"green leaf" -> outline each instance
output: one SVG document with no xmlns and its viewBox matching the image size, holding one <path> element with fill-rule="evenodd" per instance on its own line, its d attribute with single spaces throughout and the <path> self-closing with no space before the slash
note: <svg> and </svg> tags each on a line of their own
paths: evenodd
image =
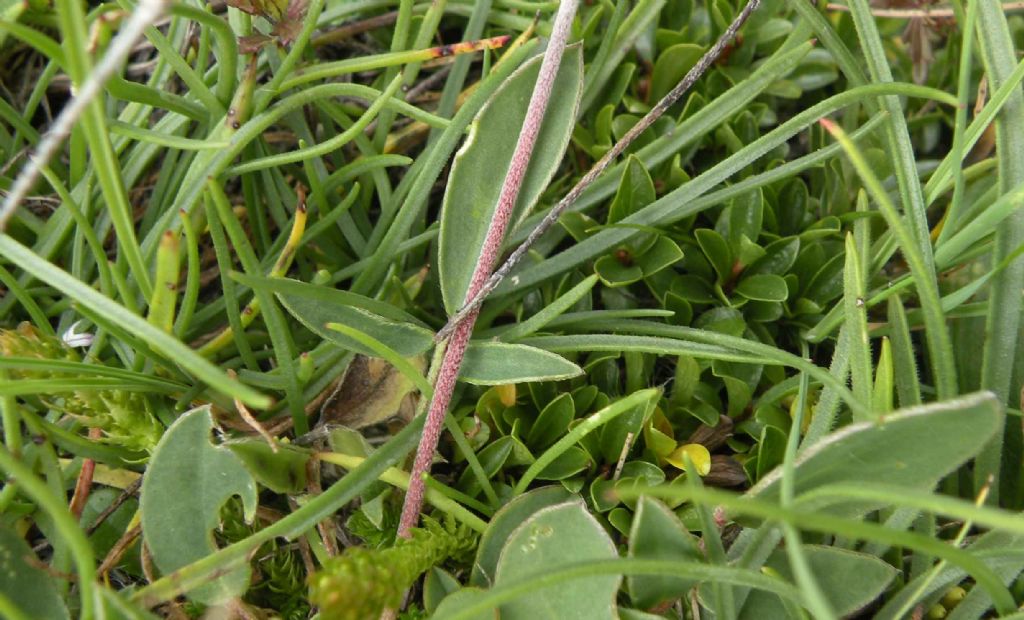
<svg viewBox="0 0 1024 620">
<path fill-rule="evenodd" d="M 796 260 L 800 247 L 800 237 L 788 237 L 774 241 L 765 247 L 765 255 L 747 268 L 744 273 L 748 276 L 758 274 L 769 274 L 782 275 L 788 272 Z"/>
<path fill-rule="evenodd" d="M 570 309 L 588 295 L 598 280 L 597 275 L 591 275 L 560 296 L 528 319 L 516 324 L 509 329 L 501 332 L 500 338 L 506 341 L 513 340 L 527 336 L 541 329 L 550 322 Z"/>
<path fill-rule="evenodd" d="M 761 259 L 765 254 L 765 250 L 759 245 L 752 241 L 745 235 L 741 235 L 738 240 L 736 254 L 737 262 L 742 266 L 749 265 Z"/>
<path fill-rule="evenodd" d="M 477 385 L 498 385 L 502 384 L 560 380 L 575 377 L 583 374 L 583 370 L 575 364 L 556 354 L 526 345 L 495 342 L 473 342 L 468 346 L 459 377 L 461 381 Z"/>
<path fill-rule="evenodd" d="M 683 253 L 675 241 L 664 235 L 658 235 L 653 245 L 637 258 L 636 263 L 643 273 L 644 277 L 649 277 L 674 264 L 683 258 Z"/>
<path fill-rule="evenodd" d="M 571 446 L 557 457 L 536 475 L 536 479 L 554 481 L 563 480 L 579 473 L 591 466 L 592 458 L 587 451 L 578 446 Z"/>
<path fill-rule="evenodd" d="M 838 253 L 816 271 L 805 289 L 803 296 L 821 306 L 825 306 L 832 300 L 839 296 L 843 289 L 843 268 L 845 264 L 845 257 L 844 253 Z"/>
<path fill-rule="evenodd" d="M 445 597 L 432 615 L 433 618 L 446 618 L 459 612 L 478 600 L 483 598 L 487 594 L 484 590 L 478 587 L 467 587 L 458 590 Z M 464 620 L 494 620 L 496 616 L 495 612 L 491 610 L 486 610 L 465 618 Z"/>
<path fill-rule="evenodd" d="M 739 255 L 741 246 L 741 240 L 744 236 L 752 242 L 757 240 L 761 232 L 763 217 L 763 194 L 759 187 L 758 189 L 742 194 L 733 199 L 728 209 L 728 240 L 734 255 Z"/>
<path fill-rule="evenodd" d="M 526 444 L 535 449 L 544 449 L 559 439 L 568 429 L 570 423 L 575 416 L 575 408 L 572 397 L 569 393 L 563 393 L 546 405 L 532 425 L 526 437 Z"/>
<path fill-rule="evenodd" d="M 717 282 L 721 284 L 732 279 L 733 258 L 727 241 L 717 232 L 712 229 L 697 229 L 694 234 L 699 245 L 718 275 Z"/>
<path fill-rule="evenodd" d="M 242 439 L 225 443 L 224 446 L 229 449 L 244 463 L 247 469 L 258 483 L 277 493 L 299 494 L 307 491 L 307 464 L 312 455 L 309 451 L 296 446 L 278 443 L 273 450 L 264 440 L 250 439 Z"/>
<path fill-rule="evenodd" d="M 755 274 L 743 278 L 736 287 L 736 292 L 747 299 L 771 302 L 782 302 L 788 298 L 788 288 L 784 279 L 778 275 L 764 274 Z"/>
<path fill-rule="evenodd" d="M 44 618 L 57 620 L 69 618 L 69 612 L 61 596 L 54 578 L 36 564 L 29 561 L 39 562 L 35 554 L 26 542 L 14 532 L 4 525 L 0 530 L 0 593 L 7 599 L 7 603 L 22 612 L 22 617 Z"/>
<path fill-rule="evenodd" d="M 496 209 L 503 179 L 510 163 L 540 67 L 541 57 L 537 56 L 517 70 L 498 90 L 473 121 L 467 141 L 456 155 L 448 181 L 442 208 L 438 250 L 438 268 L 445 307 L 450 314 L 459 309 L 465 300 L 475 266 Z M 557 170 L 570 139 L 582 89 L 582 45 L 566 47 L 549 105 L 510 221 L 512 226 L 528 213 Z"/>
<path fill-rule="evenodd" d="M 424 580 L 423 591 L 423 605 L 425 610 L 429 613 L 434 613 L 442 600 L 450 594 L 460 589 L 458 581 L 449 572 L 437 567 L 433 567 L 427 574 Z"/>
<path fill-rule="evenodd" d="M 898 572 L 895 568 L 874 556 L 832 547 L 812 545 L 803 545 L 802 551 L 821 589 L 825 593 L 831 608 L 838 616 L 843 617 L 853 614 L 870 603 L 882 593 Z M 752 590 L 749 595 L 740 613 L 740 620 L 785 620 L 791 617 L 780 599 L 775 595 L 762 590 Z M 765 566 L 788 580 L 792 581 L 793 575 L 785 550 L 778 549 L 771 554 Z"/>
<path fill-rule="evenodd" d="M 619 187 L 608 212 L 607 224 L 612 224 L 626 218 L 656 200 L 655 188 L 650 175 L 641 160 L 634 155 L 630 155 L 623 170 Z"/>
<path fill-rule="evenodd" d="M 695 539 L 686 529 L 673 512 L 661 502 L 649 497 L 641 497 L 637 503 L 636 510 L 629 536 L 629 557 L 643 559 L 689 560 L 702 561 L 703 555 L 697 546 Z M 663 575 L 636 575 L 627 578 L 627 587 L 633 603 L 641 608 L 650 608 L 682 596 L 696 584 L 695 580 Z"/>
<path fill-rule="evenodd" d="M 873 481 L 884 480 L 889 484 L 928 489 L 971 457 L 975 456 L 1002 425 L 1004 417 L 1002 406 L 990 393 L 975 393 L 957 399 L 900 410 L 877 421 L 852 424 L 827 436 L 803 452 L 794 462 L 793 487 L 796 497 L 823 485 L 844 482 Z M 747 494 L 752 497 L 777 502 L 781 486 L 781 471 L 777 468 L 759 481 Z M 860 515 L 874 506 L 862 500 L 832 505 L 829 509 L 846 515 Z"/>
<path fill-rule="evenodd" d="M 355 351 L 371 357 L 378 356 L 373 350 L 354 339 L 327 327 L 331 323 L 343 324 L 380 342 L 406 359 L 423 353 L 433 345 L 433 336 L 430 331 L 413 323 L 395 320 L 349 303 L 357 295 L 310 285 L 304 285 L 321 291 L 317 297 L 289 292 L 278 292 L 278 296 L 285 309 L 311 331 L 325 339 L 347 350 Z"/>
<path fill-rule="evenodd" d="M 531 515 L 544 508 L 564 503 L 575 496 L 560 486 L 548 486 L 533 490 L 518 496 L 496 512 L 489 522 L 487 529 L 481 537 L 469 582 L 471 585 L 482 586 L 493 584 L 499 559 L 502 549 L 512 532 Z"/>
<path fill-rule="evenodd" d="M 879 414 L 889 413 L 893 409 L 894 395 L 894 377 L 892 349 L 888 338 L 883 338 L 881 342 L 881 348 L 875 374 L 875 379 L 872 390 L 872 411 Z"/>
<path fill-rule="evenodd" d="M 774 426 L 766 425 L 762 430 L 758 446 L 756 467 L 754 479 L 759 480 L 782 463 L 785 453 L 787 438 L 787 433 Z"/>
<path fill-rule="evenodd" d="M 595 510 L 601 513 L 607 512 L 620 504 L 620 500 L 614 495 L 615 481 L 598 477 L 593 479 L 588 489 L 591 504 Z"/>
<path fill-rule="evenodd" d="M 486 478 L 491 479 L 505 465 L 513 451 L 514 447 L 510 436 L 506 436 L 488 445 L 476 454 Z M 482 492 L 482 485 L 471 469 L 467 468 L 462 471 L 456 486 L 459 490 L 472 497 Z"/>
<path fill-rule="evenodd" d="M 618 558 L 615 546 L 606 532 L 579 500 L 541 509 L 527 519 L 511 533 L 502 551 L 497 565 L 495 584 L 499 585 L 530 577 L 540 567 L 550 567 L 565 563 Z M 500 615 L 503 620 L 514 620 L 544 618 L 575 617 L 598 620 L 615 618 L 615 600 L 621 579 L 621 575 L 603 575 L 575 581 L 568 585 L 558 585 L 534 590 L 529 597 L 522 597 L 500 606 Z"/>
<path fill-rule="evenodd" d="M 238 399 L 251 406 L 261 408 L 268 406 L 271 401 L 268 397 L 247 386 L 229 378 L 224 372 L 174 337 L 152 326 L 144 319 L 33 252 L 7 235 L 0 235 L 0 254 L 49 286 L 58 290 L 69 298 L 95 314 L 102 316 L 128 330 L 167 359 L 172 360 L 218 391 Z"/>
<path fill-rule="evenodd" d="M 686 73 L 693 67 L 703 54 L 705 49 L 701 46 L 687 43 L 681 43 L 668 48 L 659 55 L 656 62 L 652 73 L 650 91 L 650 102 L 658 101 L 673 88 Z"/>
<path fill-rule="evenodd" d="M 144 537 L 155 564 L 164 575 L 204 558 L 217 551 L 212 532 L 220 524 L 220 512 L 224 504 L 235 495 L 241 497 L 245 521 L 252 522 L 257 505 L 257 486 L 242 461 L 227 448 L 213 445 L 210 440 L 213 423 L 209 405 L 188 411 L 170 426 L 155 449 L 144 479 L 140 499 Z M 190 593 L 189 597 L 206 604 L 215 604 L 242 595 L 249 583 L 250 567 L 246 564 L 229 570 Z"/>
<path fill-rule="evenodd" d="M 594 268 L 596 274 L 606 286 L 613 287 L 625 286 L 636 282 L 643 278 L 645 272 L 639 266 L 632 264 L 627 264 L 614 255 L 606 255 L 595 261 Z"/>
</svg>

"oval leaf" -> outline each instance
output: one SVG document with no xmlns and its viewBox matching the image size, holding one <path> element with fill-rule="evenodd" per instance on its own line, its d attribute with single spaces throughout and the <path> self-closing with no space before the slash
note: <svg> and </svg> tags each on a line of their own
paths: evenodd
<svg viewBox="0 0 1024 620">
<path fill-rule="evenodd" d="M 503 179 L 510 163 L 541 64 L 540 55 L 518 68 L 499 89 L 473 122 L 466 142 L 455 156 L 442 207 L 438 248 L 438 266 L 444 303 L 449 315 L 459 309 L 464 302 L 475 266 L 497 205 Z M 530 210 L 558 168 L 571 136 L 582 89 L 582 47 L 576 45 L 566 48 L 547 110 L 516 204 L 512 219 L 513 225 Z"/>
<path fill-rule="evenodd" d="M 512 532 L 528 517 L 543 508 L 564 503 L 575 496 L 560 486 L 549 486 L 533 490 L 518 496 L 500 509 L 493 516 L 480 540 L 470 579 L 470 585 L 480 586 L 493 584 L 501 550 Z"/>
<path fill-rule="evenodd" d="M 1003 424 L 1004 415 L 1000 403 L 991 393 L 980 392 L 960 398 L 901 410 L 884 417 L 881 421 L 852 424 L 828 436 L 805 451 L 796 460 L 793 475 L 793 486 L 796 496 L 827 484 L 883 480 L 890 484 L 929 489 L 968 459 L 976 455 Z M 749 495 L 767 501 L 778 501 L 781 484 L 781 470 L 776 468 L 749 491 Z M 850 515 L 861 514 L 873 508 L 861 501 L 831 507 L 830 511 Z"/>
<path fill-rule="evenodd" d="M 459 379 L 468 383 L 479 385 L 494 385 L 559 380 L 575 377 L 583 374 L 583 370 L 575 364 L 556 354 L 526 345 L 494 342 L 474 342 L 469 345 L 464 359 Z"/>
<path fill-rule="evenodd" d="M 896 574 L 895 568 L 874 556 L 832 547 L 804 545 L 802 550 L 814 576 L 834 612 L 840 617 L 848 616 L 867 605 L 883 592 Z M 740 620 L 783 620 L 791 617 L 780 599 L 772 593 L 757 589 L 750 591 L 740 615 Z M 775 550 L 764 565 L 788 580 L 794 579 L 785 550 Z"/>
<path fill-rule="evenodd" d="M 758 301 L 777 302 L 785 301 L 788 296 L 788 288 L 784 279 L 778 275 L 766 274 L 754 274 L 741 279 L 735 291 L 745 298 Z"/>
<path fill-rule="evenodd" d="M 528 578 L 536 572 L 538 567 L 553 567 L 559 564 L 618 558 L 615 546 L 604 529 L 586 509 L 580 500 L 541 509 L 525 521 L 510 535 L 502 551 L 497 568 L 496 585 Z M 589 577 L 533 591 L 528 597 L 521 597 L 500 607 L 500 617 L 504 620 L 577 617 L 595 620 L 617 618 L 615 600 L 621 579 L 620 575 L 602 575 Z"/>
<path fill-rule="evenodd" d="M 145 541 L 156 565 L 164 575 L 205 557 L 217 550 L 212 531 L 219 526 L 221 509 L 228 500 L 236 495 L 241 498 L 245 520 L 251 523 L 257 506 L 257 488 L 254 480 L 240 459 L 227 448 L 210 443 L 213 422 L 208 405 L 188 411 L 169 427 L 154 451 L 142 485 L 141 500 L 142 524 Z M 215 604 L 241 595 L 249 585 L 250 569 L 248 564 L 228 571 L 189 593 L 190 598 L 206 604 Z"/>
<path fill-rule="evenodd" d="M 546 405 L 534 422 L 526 436 L 526 444 L 535 449 L 543 449 L 552 444 L 564 435 L 575 415 L 575 408 L 572 397 L 569 393 L 563 393 Z"/>
<path fill-rule="evenodd" d="M 638 501 L 629 537 L 629 558 L 698 561 L 703 561 L 703 556 L 694 539 L 672 511 L 661 502 L 649 497 L 641 497 Z M 672 576 L 656 575 L 632 575 L 626 580 L 633 604 L 646 609 L 683 596 L 697 581 Z"/>
<path fill-rule="evenodd" d="M 670 91 L 696 63 L 704 53 L 704 48 L 698 45 L 686 43 L 679 43 L 668 48 L 658 56 L 652 75 L 650 95 L 651 101 L 657 101 Z"/>
</svg>

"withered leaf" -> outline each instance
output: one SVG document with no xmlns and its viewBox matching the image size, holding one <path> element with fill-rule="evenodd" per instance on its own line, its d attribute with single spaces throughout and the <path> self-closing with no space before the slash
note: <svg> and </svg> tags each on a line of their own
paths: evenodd
<svg viewBox="0 0 1024 620">
<path fill-rule="evenodd" d="M 228 5 L 251 15 L 263 17 L 272 23 L 270 36 L 258 34 L 239 38 L 240 49 L 241 53 L 253 53 L 272 40 L 276 40 L 277 44 L 281 46 L 287 46 L 293 43 L 301 31 L 309 3 L 307 0 L 227 0 Z"/>
<path fill-rule="evenodd" d="M 273 42 L 273 38 L 267 35 L 259 34 L 238 37 L 239 51 L 243 54 L 251 54 L 257 52 L 263 47 Z"/>
<path fill-rule="evenodd" d="M 703 479 L 704 484 L 717 487 L 735 487 L 745 485 L 748 481 L 745 471 L 742 465 L 735 460 L 732 456 L 726 455 L 712 455 L 711 460 L 711 468 L 709 472 Z"/>
<path fill-rule="evenodd" d="M 389 420 L 396 417 L 407 423 L 412 418 L 418 397 L 418 393 L 413 383 L 383 359 L 356 355 L 343 375 L 327 389 L 330 395 L 322 407 L 319 425 L 338 424 L 353 428 L 361 428 Z M 421 371 L 426 367 L 423 355 L 408 359 L 414 367 Z"/>
</svg>

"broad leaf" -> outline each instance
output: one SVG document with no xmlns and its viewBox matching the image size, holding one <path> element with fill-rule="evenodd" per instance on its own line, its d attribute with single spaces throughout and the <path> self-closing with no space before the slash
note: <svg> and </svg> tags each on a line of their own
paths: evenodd
<svg viewBox="0 0 1024 620">
<path fill-rule="evenodd" d="M 763 193 L 758 189 L 743 194 L 732 200 L 728 209 L 727 232 L 727 237 L 734 255 L 739 255 L 741 246 L 741 240 L 744 236 L 751 241 L 756 241 L 760 235 L 763 221 Z"/>
<path fill-rule="evenodd" d="M 659 501 L 648 497 L 642 497 L 637 501 L 636 511 L 629 536 L 629 558 L 702 561 L 703 557 L 694 538 L 686 529 L 675 514 Z M 651 608 L 663 602 L 673 600 L 684 595 L 697 582 L 677 577 L 660 575 L 634 575 L 627 578 L 627 586 L 634 604 L 643 608 Z"/>
<path fill-rule="evenodd" d="M 144 537 L 155 564 L 165 575 L 209 555 L 217 550 L 212 531 L 219 525 L 221 509 L 228 500 L 235 496 L 241 497 L 245 521 L 253 520 L 257 504 L 257 485 L 243 463 L 230 449 L 211 444 L 212 419 L 209 406 L 205 406 L 188 411 L 169 427 L 154 451 L 143 482 L 140 504 Z M 210 582 L 190 592 L 189 597 L 206 604 L 215 604 L 241 595 L 248 586 L 251 569 L 246 565 L 226 571 Z"/>
<path fill-rule="evenodd" d="M 590 467 L 594 461 L 586 450 L 578 446 L 570 446 L 566 451 L 562 453 L 536 475 L 536 479 L 541 480 L 560 481 L 571 477 Z"/>
<path fill-rule="evenodd" d="M 559 564 L 618 558 L 615 546 L 604 529 L 586 509 L 582 501 L 574 501 L 542 509 L 535 513 L 512 532 L 501 553 L 498 563 L 495 584 L 500 584 L 525 579 L 534 574 L 539 567 L 553 567 Z M 533 591 L 528 597 L 521 597 L 500 607 L 501 620 L 534 620 L 538 618 L 576 618 L 592 620 L 617 618 L 615 600 L 621 579 L 620 575 L 601 575 L 586 578 Z"/>
<path fill-rule="evenodd" d="M 433 343 L 433 334 L 411 316 L 392 305 L 356 294 L 331 288 L 284 278 L 263 278 L 234 273 L 231 277 L 248 286 L 271 291 L 277 295 L 285 308 L 306 327 L 326 340 L 333 342 L 346 349 L 374 357 L 375 353 L 357 341 L 327 327 L 328 322 L 343 324 L 377 340 L 405 357 L 413 357 L 429 349 Z"/>
<path fill-rule="evenodd" d="M 517 497 L 504 506 L 494 514 L 480 540 L 469 583 L 476 586 L 487 586 L 493 584 L 500 554 L 502 549 L 513 530 L 531 515 L 543 508 L 561 504 L 575 497 L 560 486 L 549 486 L 530 491 Z"/>
<path fill-rule="evenodd" d="M 695 231 L 694 235 L 699 245 L 713 267 L 718 276 L 718 283 L 720 284 L 730 280 L 733 274 L 733 257 L 727 241 L 717 232 L 711 229 L 702 228 Z"/>
<path fill-rule="evenodd" d="M 575 415 L 575 408 L 572 397 L 569 393 L 563 393 L 546 405 L 533 423 L 526 437 L 526 444 L 537 450 L 545 448 L 552 444 L 564 435 Z"/>
<path fill-rule="evenodd" d="M 764 274 L 755 274 L 743 278 L 737 286 L 736 292 L 747 299 L 774 302 L 786 301 L 788 295 L 788 288 L 784 279 L 778 275 Z"/>
<path fill-rule="evenodd" d="M 626 218 L 651 203 L 656 199 L 655 187 L 648 172 L 640 159 L 632 154 L 628 159 L 624 168 L 619 187 L 610 207 L 608 213 L 607 223 L 611 224 Z"/>
<path fill-rule="evenodd" d="M 307 490 L 307 464 L 312 455 L 310 451 L 297 446 L 280 444 L 273 448 L 263 440 L 246 438 L 225 443 L 225 447 L 229 448 L 245 465 L 248 470 L 260 484 L 277 493 L 299 494 Z"/>
<path fill-rule="evenodd" d="M 800 237 L 787 237 L 772 242 L 765 247 L 765 255 L 750 266 L 745 271 L 745 275 L 766 274 L 782 275 L 788 272 L 796 260 L 800 247 Z"/>
<path fill-rule="evenodd" d="M 424 579 L 423 586 L 423 602 L 424 610 L 430 613 L 434 612 L 444 598 L 460 589 L 459 581 L 448 572 L 438 567 L 434 567 L 427 572 Z"/>
<path fill-rule="evenodd" d="M 473 121 L 467 141 L 455 156 L 442 207 L 438 251 L 438 267 L 445 308 L 453 314 L 464 303 L 474 268 L 496 208 L 503 180 L 510 163 L 540 67 L 541 57 L 537 56 L 512 74 Z M 582 88 L 582 47 L 576 45 L 566 48 L 551 97 L 511 220 L 513 226 L 532 208 L 558 168 L 571 136 Z"/>
<path fill-rule="evenodd" d="M 575 364 L 556 354 L 526 345 L 495 342 L 474 342 L 468 347 L 459 376 L 460 380 L 477 385 L 494 385 L 559 380 L 575 377 L 583 374 L 583 370 Z"/>
<path fill-rule="evenodd" d="M 802 549 L 814 577 L 837 616 L 844 617 L 857 611 L 870 603 L 883 592 L 898 572 L 894 567 L 874 556 L 833 547 L 804 545 Z M 750 592 L 740 614 L 740 620 L 787 620 L 790 616 L 781 600 L 775 594 L 755 589 Z M 773 552 L 765 566 L 789 581 L 794 580 L 785 550 L 780 549 Z"/>
<path fill-rule="evenodd" d="M 826 437 L 806 450 L 796 459 L 792 485 L 797 496 L 826 484 L 884 480 L 888 484 L 930 489 L 941 479 L 977 453 L 1003 424 L 1003 408 L 991 393 L 980 392 L 944 402 L 904 409 L 884 417 L 881 421 L 852 424 Z M 774 469 L 749 491 L 750 496 L 769 501 L 778 501 L 781 484 L 781 469 Z M 867 505 L 861 500 L 838 505 L 832 500 L 830 510 L 852 515 L 859 514 L 878 506 Z"/>
<path fill-rule="evenodd" d="M 13 531 L 5 527 L 0 527 L 0 592 L 14 609 L 21 611 L 23 617 L 44 618 L 57 620 L 69 618 L 69 614 L 53 577 L 37 565 L 29 562 L 38 560 L 29 545 Z"/>
<path fill-rule="evenodd" d="M 653 70 L 650 89 L 650 101 L 657 101 L 670 91 L 696 63 L 704 53 L 704 48 L 698 45 L 686 43 L 680 43 L 667 48 L 658 57 Z"/>
<path fill-rule="evenodd" d="M 477 587 L 467 587 L 458 590 L 445 597 L 438 606 L 435 612 L 431 617 L 437 620 L 442 620 L 463 611 L 468 606 L 476 602 L 485 595 L 485 591 Z M 486 610 L 472 616 L 472 620 L 495 620 L 497 614 L 492 610 Z"/>
<path fill-rule="evenodd" d="M 398 322 L 373 313 L 361 308 L 339 305 L 329 305 L 310 298 L 281 294 L 279 297 L 284 307 L 306 327 L 323 338 L 349 350 L 373 357 L 375 353 L 357 341 L 327 327 L 328 323 L 339 323 L 347 326 L 375 339 L 389 347 L 403 357 L 414 357 L 432 347 L 432 335 L 430 331 L 411 323 Z"/>
</svg>

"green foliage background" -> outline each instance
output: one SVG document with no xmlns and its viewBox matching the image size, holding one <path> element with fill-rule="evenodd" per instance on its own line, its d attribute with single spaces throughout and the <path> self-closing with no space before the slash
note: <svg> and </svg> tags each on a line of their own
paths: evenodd
<svg viewBox="0 0 1024 620">
<path fill-rule="evenodd" d="M 1021 292 L 1024 288 L 1024 104 L 1023 21 L 1013 7 L 986 0 L 919 6 L 765 0 L 721 59 L 576 202 L 484 305 L 467 354 L 428 488 L 428 519 L 411 541 L 394 542 L 403 490 L 441 354 L 433 337 L 462 301 L 527 104 L 556 3 L 527 0 L 177 0 L 78 120 L 66 142 L 0 234 L 0 470 L 0 617 L 197 617 L 216 607 L 244 617 L 366 617 L 400 606 L 403 617 L 597 618 L 1012 617 L 1024 600 Z M 505 247 L 517 246 L 555 203 L 685 75 L 743 7 L 730 0 L 597 0 L 580 6 L 555 93 Z M 5 197 L 57 113 L 88 81 L 135 8 L 134 2 L 0 0 L 0 187 Z"/>
</svg>

